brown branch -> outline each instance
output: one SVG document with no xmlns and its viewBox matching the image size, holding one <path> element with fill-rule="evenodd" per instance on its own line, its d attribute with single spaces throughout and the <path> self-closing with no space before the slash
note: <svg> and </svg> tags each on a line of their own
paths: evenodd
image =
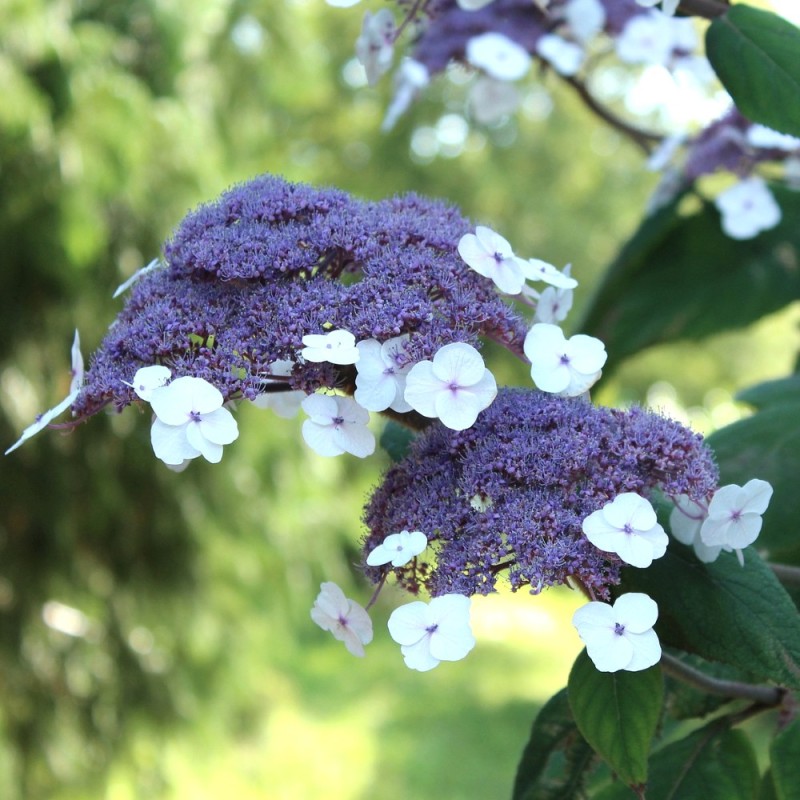
<svg viewBox="0 0 800 800">
<path fill-rule="evenodd" d="M 678 10 L 690 15 L 702 17 L 708 19 L 713 19 L 726 13 L 730 6 L 727 0 L 681 0 Z"/>
</svg>

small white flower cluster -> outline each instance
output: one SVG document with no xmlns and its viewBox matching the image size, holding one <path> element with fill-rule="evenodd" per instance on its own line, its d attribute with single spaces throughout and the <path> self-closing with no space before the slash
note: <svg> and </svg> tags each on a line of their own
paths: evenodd
<svg viewBox="0 0 800 800">
<path fill-rule="evenodd" d="M 569 264 L 562 272 L 547 262 L 537 259 L 524 259 L 516 256 L 507 240 L 487 227 L 478 226 L 474 234 L 465 234 L 459 242 L 458 251 L 465 263 L 478 274 L 491 279 L 501 292 L 529 300 L 536 299 L 536 311 L 533 324 L 524 341 L 524 353 L 531 363 L 531 376 L 540 390 L 565 396 L 578 396 L 584 394 L 599 378 L 607 357 L 604 345 L 599 339 L 579 334 L 567 339 L 556 323 L 562 321 L 572 306 L 572 293 L 578 282 L 571 277 Z M 545 282 L 549 286 L 540 294 L 526 286 L 527 280 Z"/>
<path fill-rule="evenodd" d="M 683 495 L 676 499 L 676 505 L 670 516 L 670 526 L 672 534 L 681 543 L 692 546 L 699 560 L 705 563 L 714 562 L 721 552 L 735 552 L 740 563 L 744 567 L 743 549 L 753 543 L 760 533 L 763 513 L 767 510 L 773 491 L 772 486 L 764 480 L 752 479 L 743 486 L 732 484 L 721 487 L 716 491 L 707 505 L 694 501 Z"/>
<path fill-rule="evenodd" d="M 706 506 L 683 496 L 678 498 L 670 518 L 671 532 L 679 542 L 693 546 L 699 560 L 708 563 L 714 561 L 722 551 L 735 551 L 740 564 L 744 566 L 742 549 L 755 541 L 762 526 L 761 516 L 766 510 L 773 491 L 770 483 L 755 478 L 742 487 L 731 484 L 719 488 Z M 661 652 L 657 636 L 652 629 L 658 614 L 657 604 L 644 593 L 629 593 L 620 596 L 613 605 L 594 601 L 578 609 L 573 616 L 573 624 L 586 645 L 588 654 L 599 671 L 636 670 L 646 669 L 659 661 Z M 625 563 L 644 569 L 666 552 L 669 537 L 657 522 L 655 511 L 646 499 L 634 493 L 623 493 L 584 520 L 582 528 L 588 540 L 601 550 L 616 553 Z"/>
<path fill-rule="evenodd" d="M 462 659 L 473 649 L 475 642 L 470 626 L 470 598 L 457 594 L 446 594 L 432 599 L 429 603 L 414 601 L 395 609 L 389 617 L 388 628 L 391 636 L 401 647 L 401 652 L 408 667 L 420 671 L 430 671 L 442 661 L 456 661 Z M 360 657 L 364 657 L 364 646 L 373 640 L 372 622 L 365 608 L 345 596 L 341 589 L 332 582 L 321 583 L 321 590 L 311 611 L 311 617 L 322 629 L 330 631 L 337 640 L 343 641 L 349 652 Z M 420 531 L 404 531 L 390 535 L 368 555 L 367 563 L 374 566 L 390 564 L 395 567 L 403 566 L 427 548 L 427 537 Z"/>
</svg>

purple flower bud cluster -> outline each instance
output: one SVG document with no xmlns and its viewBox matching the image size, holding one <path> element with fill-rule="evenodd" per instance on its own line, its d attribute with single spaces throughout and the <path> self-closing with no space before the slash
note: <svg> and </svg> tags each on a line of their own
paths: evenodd
<svg viewBox="0 0 800 800">
<path fill-rule="evenodd" d="M 465 62 L 466 44 L 472 38 L 489 32 L 502 34 L 535 57 L 538 40 L 546 34 L 556 32 L 570 36 L 563 13 L 566 0 L 553 0 L 545 11 L 531 0 L 496 0 L 477 10 L 464 10 L 453 0 L 428 2 L 419 14 L 430 18 L 415 44 L 412 57 L 424 65 L 432 75 L 443 71 L 451 61 Z M 651 12 L 632 0 L 600 0 L 606 14 L 604 30 L 611 35 L 619 34 L 631 18 Z"/>
<path fill-rule="evenodd" d="M 411 362 L 430 358 L 443 345 L 458 341 L 479 346 L 479 336 L 488 337 L 521 354 L 527 324 L 497 294 L 491 281 L 478 275 L 457 255 L 458 240 L 473 227 L 454 207 L 412 194 L 377 202 L 360 201 L 340 191 L 289 183 L 277 177 L 264 176 L 238 186 L 187 216 L 163 250 L 167 267 L 142 276 L 93 358 L 84 388 L 72 408 L 77 417 L 89 416 L 109 403 L 120 409 L 137 399 L 129 384 L 138 368 L 161 363 L 171 368 L 173 376 L 202 377 L 220 390 L 225 399 L 257 397 L 274 361 L 299 359 L 303 336 L 344 328 L 357 338 L 383 341 L 406 333 L 412 335 L 406 350 Z M 298 364 L 284 387 L 312 392 L 321 387 L 350 387 L 355 372 L 328 363 Z"/>
<path fill-rule="evenodd" d="M 639 408 L 618 410 L 596 407 L 580 399 L 564 398 L 525 389 L 504 389 L 471 429 L 455 433 L 436 423 L 416 439 L 408 456 L 390 469 L 366 508 L 364 519 L 369 531 L 362 545 L 365 556 L 388 535 L 403 530 L 420 530 L 428 536 L 429 549 L 405 566 L 394 569 L 399 583 L 414 594 L 423 586 L 434 596 L 448 593 L 487 594 L 494 590 L 499 575 L 505 573 L 513 591 L 528 585 L 533 593 L 573 577 L 599 598 L 608 599 L 610 586 L 618 584 L 622 563 L 615 555 L 595 549 L 582 532 L 582 521 L 622 492 L 636 492 L 646 497 L 658 490 L 670 498 L 682 494 L 706 500 L 716 488 L 718 476 L 711 454 L 698 435 L 675 422 Z M 366 574 L 376 584 L 383 577 L 385 568 L 366 566 Z"/>
</svg>

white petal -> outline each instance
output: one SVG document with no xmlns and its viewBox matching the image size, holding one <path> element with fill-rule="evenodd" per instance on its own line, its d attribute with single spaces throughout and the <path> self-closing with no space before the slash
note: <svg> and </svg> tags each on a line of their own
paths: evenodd
<svg viewBox="0 0 800 800">
<path fill-rule="evenodd" d="M 414 410 L 426 417 L 436 417 L 436 398 L 440 392 L 447 391 L 446 386 L 433 372 L 433 363 L 429 361 L 422 361 L 413 366 L 407 377 L 404 398 Z"/>
<path fill-rule="evenodd" d="M 200 451 L 189 443 L 187 436 L 187 425 L 179 425 L 175 426 L 167 424 L 157 417 L 151 427 L 151 442 L 156 456 L 169 465 L 180 465 L 185 460 L 189 460 L 200 456 Z"/>
<path fill-rule="evenodd" d="M 328 457 L 340 455 L 345 451 L 338 442 L 335 433 L 335 427 L 331 424 L 325 425 L 321 425 L 310 419 L 303 421 L 302 430 L 302 436 L 307 445 L 315 452 L 320 455 Z"/>
<path fill-rule="evenodd" d="M 646 669 L 658 663 L 661 659 L 662 651 L 658 637 L 654 630 L 650 629 L 642 633 L 630 633 L 626 631 L 625 637 L 631 643 L 633 654 L 628 664 L 623 668 L 627 671 L 638 671 Z"/>
<path fill-rule="evenodd" d="M 383 373 L 379 376 L 365 375 L 359 372 L 356 378 L 356 389 L 354 395 L 356 402 L 365 409 L 378 412 L 389 408 L 395 400 L 397 395 L 397 382 L 393 376 Z"/>
<path fill-rule="evenodd" d="M 483 70 L 492 77 L 502 80 L 515 80 L 522 77 L 530 67 L 531 59 L 526 50 L 518 44 L 502 34 L 494 32 L 487 32 L 471 38 L 467 41 L 466 50 L 466 60 L 472 65 Z"/>
<path fill-rule="evenodd" d="M 199 429 L 203 437 L 214 444 L 223 445 L 229 444 L 236 440 L 239 434 L 237 422 L 229 410 L 225 408 L 219 408 L 208 414 L 203 414 L 198 422 L 193 424 Z"/>
<path fill-rule="evenodd" d="M 568 351 L 572 368 L 586 375 L 593 374 L 603 367 L 607 359 L 607 354 L 603 342 L 597 338 L 582 334 L 578 334 L 571 337 L 568 341 Z"/>
<path fill-rule="evenodd" d="M 773 488 L 768 482 L 758 479 L 751 479 L 742 487 L 745 493 L 747 498 L 743 511 L 762 514 L 766 511 L 773 493 Z"/>
<path fill-rule="evenodd" d="M 458 342 L 442 346 L 433 357 L 433 374 L 447 384 L 455 384 L 460 387 L 468 387 L 478 383 L 484 377 L 486 370 L 485 364 L 479 352 L 469 344 Z"/>
<path fill-rule="evenodd" d="M 26 428 L 24 430 L 19 439 L 4 452 L 6 456 L 15 450 L 27 440 L 47 426 L 51 421 L 57 417 L 73 404 L 79 393 L 77 390 L 71 393 L 53 408 L 40 415 L 37 420 Z"/>
<path fill-rule="evenodd" d="M 578 72 L 583 63 L 584 57 L 584 52 L 582 47 L 555 34 L 545 34 L 538 39 L 536 46 L 536 51 L 544 60 L 548 61 L 559 74 L 566 76 L 573 76 Z"/>
<path fill-rule="evenodd" d="M 70 394 L 77 391 L 82 387 L 84 380 L 84 360 L 80 348 L 80 337 L 77 328 L 75 331 L 73 343 L 71 350 L 71 366 L 72 378 L 70 386 Z"/>
<path fill-rule="evenodd" d="M 346 614 L 348 607 L 348 603 L 343 591 L 338 585 L 333 582 L 323 582 L 320 587 L 320 592 L 315 601 L 314 609 L 326 616 L 335 619 Z"/>
<path fill-rule="evenodd" d="M 334 427 L 333 442 L 344 451 L 360 458 L 364 458 L 374 453 L 376 445 L 375 437 L 369 429 L 362 424 L 356 423 L 346 423 Z"/>
<path fill-rule="evenodd" d="M 411 669 L 423 672 L 428 671 L 436 667 L 441 662 L 433 656 L 430 650 L 430 638 L 426 635 L 423 639 L 411 645 L 405 645 L 401 646 L 401 652 L 404 657 L 405 664 Z"/>
<path fill-rule="evenodd" d="M 120 285 L 116 289 L 111 298 L 114 299 L 123 293 L 142 277 L 162 267 L 161 261 L 157 258 L 152 260 L 149 264 L 141 268 Z"/>
<path fill-rule="evenodd" d="M 205 438 L 200 428 L 200 424 L 196 422 L 190 422 L 185 426 L 186 432 L 186 438 L 190 445 L 199 451 L 202 456 L 211 463 L 220 463 L 223 452 L 223 445 L 212 442 Z"/>
<path fill-rule="evenodd" d="M 399 607 L 393 611 L 388 620 L 388 629 L 393 640 L 397 643 L 404 646 L 412 646 L 427 636 L 426 628 L 432 623 L 428 613 L 428 606 L 423 601 L 415 601 Z"/>
<path fill-rule="evenodd" d="M 455 661 L 463 658 L 475 647 L 475 640 L 470 629 L 470 598 L 457 594 L 448 594 L 431 599 L 429 610 L 436 622 L 437 627 L 430 635 L 430 651 L 432 656 L 440 660 Z"/>
<path fill-rule="evenodd" d="M 301 407 L 314 423 L 320 425 L 330 425 L 339 412 L 338 405 L 334 396 L 322 394 L 314 394 L 309 396 L 301 403 Z"/>
<path fill-rule="evenodd" d="M 171 370 L 165 366 L 161 365 L 152 365 L 138 369 L 133 378 L 132 383 L 126 385 L 131 386 L 138 397 L 148 402 L 150 401 L 152 393 L 155 389 L 163 386 L 168 382 L 171 376 Z"/>
<path fill-rule="evenodd" d="M 644 593 L 631 592 L 622 595 L 615 600 L 613 608 L 617 619 L 626 629 L 636 633 L 642 633 L 654 625 L 658 617 L 658 607 L 656 602 Z"/>
</svg>

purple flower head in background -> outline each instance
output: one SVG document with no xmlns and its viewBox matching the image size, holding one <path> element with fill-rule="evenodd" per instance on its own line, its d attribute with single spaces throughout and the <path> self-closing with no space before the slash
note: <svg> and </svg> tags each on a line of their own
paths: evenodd
<svg viewBox="0 0 800 800">
<path fill-rule="evenodd" d="M 578 399 L 553 396 L 527 389 L 504 389 L 470 429 L 456 432 L 435 423 L 417 438 L 406 458 L 390 468 L 364 511 L 369 532 L 363 543 L 365 557 L 391 533 L 400 530 L 424 530 L 430 546 L 413 562 L 394 570 L 400 584 L 413 593 L 424 587 L 434 596 L 450 593 L 486 594 L 494 590 L 498 576 L 505 573 L 513 590 L 529 585 L 534 593 L 572 578 L 583 583 L 597 598 L 608 599 L 610 586 L 618 584 L 622 560 L 593 546 L 581 530 L 583 520 L 622 493 L 633 492 L 645 497 L 657 489 L 670 498 L 680 495 L 707 499 L 717 486 L 717 469 L 700 436 L 670 420 L 636 407 L 625 411 L 596 407 Z M 381 580 L 387 568 L 365 566 L 367 576 L 376 583 Z"/>
<path fill-rule="evenodd" d="M 339 190 L 293 184 L 274 176 L 263 176 L 235 187 L 187 216 L 163 249 L 166 267 L 143 275 L 135 284 L 125 306 L 93 358 L 84 387 L 72 408 L 78 418 L 91 415 L 110 403 L 119 410 L 137 399 L 130 383 L 139 368 L 159 364 L 170 368 L 174 377 L 191 376 L 204 379 L 220 390 L 225 401 L 240 397 L 253 399 L 263 391 L 338 388 L 353 393 L 356 367 L 302 359 L 303 336 L 346 330 L 358 340 L 384 341 L 409 333 L 405 350 L 409 363 L 432 357 L 444 345 L 457 341 L 479 346 L 479 335 L 491 338 L 520 354 L 526 330 L 525 322 L 499 298 L 491 281 L 469 270 L 457 252 L 458 242 L 473 226 L 451 206 L 413 194 L 377 202 L 360 201 Z M 270 366 L 283 361 L 296 362 L 291 374 L 276 379 Z"/>
</svg>

